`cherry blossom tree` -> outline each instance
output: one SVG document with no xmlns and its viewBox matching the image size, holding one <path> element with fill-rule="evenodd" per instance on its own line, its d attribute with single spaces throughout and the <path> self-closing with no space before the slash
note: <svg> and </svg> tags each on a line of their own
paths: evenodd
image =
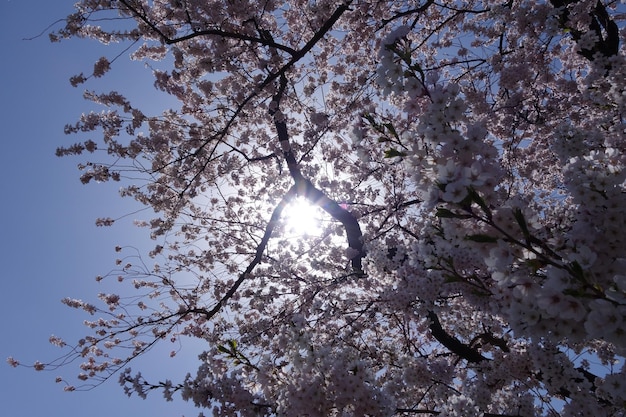
<svg viewBox="0 0 626 417">
<path fill-rule="evenodd" d="M 63 303 L 89 314 L 86 337 L 73 344 L 54 337 L 50 341 L 67 350 L 58 361 L 34 364 L 36 369 L 51 369 L 81 361 L 77 384 L 68 379 L 67 390 L 95 385 L 115 375 L 129 396 L 160 392 L 169 400 L 177 393 L 212 415 L 269 416 L 626 416 L 626 233 L 626 123 L 625 6 L 606 0 L 412 0 L 408 1 L 330 0 L 154 0 L 82 0 L 52 40 L 80 37 L 127 45 L 131 58 L 153 67 L 154 85 L 178 103 L 156 115 L 147 114 L 118 92 L 85 92 L 86 98 L 105 107 L 103 111 L 85 114 L 65 132 L 85 137 L 73 145 L 59 148 L 58 155 L 84 155 L 81 182 L 120 181 L 121 193 L 152 209 L 153 216 L 136 222 L 149 230 L 155 249 L 139 254 L 120 243 L 116 270 L 100 278 L 120 281 L 119 294 L 101 293 L 99 304 L 68 298 Z M 173 354 L 185 354 L 184 342 L 190 338 L 203 340 L 207 349 L 199 356 L 198 369 L 181 381 L 154 382 L 131 370 L 132 361 L 158 344 L 177 343 Z M 285 211 L 298 199 L 305 199 L 320 212 L 319 232 L 295 237 L 289 233 Z M 72 77 L 75 87 L 115 70 L 117 56 L 98 59 L 91 74 Z M 97 224 L 115 227 L 115 218 L 102 218 Z"/>
</svg>

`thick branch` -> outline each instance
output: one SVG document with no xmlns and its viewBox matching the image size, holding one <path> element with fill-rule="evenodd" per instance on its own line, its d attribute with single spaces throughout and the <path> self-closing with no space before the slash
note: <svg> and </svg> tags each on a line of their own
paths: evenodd
<svg viewBox="0 0 626 417">
<path fill-rule="evenodd" d="M 362 272 L 362 260 L 365 255 L 365 252 L 362 237 L 362 232 L 358 221 L 352 213 L 344 209 L 335 201 L 326 196 L 322 191 L 318 189 L 307 179 L 301 178 L 301 180 L 296 182 L 296 187 L 304 189 L 304 195 L 308 200 L 322 208 L 325 211 L 334 219 L 342 223 L 345 230 L 349 248 L 355 252 L 350 255 L 352 267 L 356 272 Z"/>
<path fill-rule="evenodd" d="M 480 352 L 447 333 L 442 327 L 437 315 L 432 310 L 427 312 L 431 323 L 429 327 L 433 336 L 437 340 L 448 349 L 455 354 L 471 363 L 479 363 L 490 359 L 481 355 Z M 596 387 L 595 383 L 597 376 L 583 368 L 576 368 L 591 385 L 590 391 L 596 392 Z M 572 392 L 562 386 L 557 392 L 564 397 L 572 398 Z M 544 381 L 544 377 L 540 371 L 534 376 L 540 381 Z M 483 416 L 502 416 L 497 414 L 491 414 L 487 413 Z M 579 383 L 583 382 L 583 378 L 576 378 L 575 381 Z M 599 399 L 602 404 L 608 404 L 607 400 Z"/>
<path fill-rule="evenodd" d="M 591 22 L 589 25 L 589 30 L 595 32 L 598 40 L 592 49 L 581 49 L 578 53 L 590 61 L 594 61 L 594 55 L 598 52 L 606 57 L 610 57 L 617 54 L 619 50 L 619 29 L 616 23 L 611 18 L 606 8 L 601 0 L 598 0 L 595 7 L 589 14 L 591 18 Z M 574 41 L 578 42 L 585 33 L 581 31 L 568 26 L 569 14 L 568 5 L 579 2 L 581 0 L 550 0 L 551 4 L 556 8 L 560 8 L 559 19 L 559 24 L 561 28 L 569 30 Z M 603 36 L 605 32 L 606 36 Z"/>
<path fill-rule="evenodd" d="M 468 361 L 468 362 L 477 363 L 488 360 L 476 350 L 458 340 L 458 339 L 448 334 L 442 327 L 437 315 L 432 311 L 428 311 L 428 317 L 431 321 L 430 328 L 432 334 L 441 344 L 460 357 Z"/>
<path fill-rule="evenodd" d="M 344 227 L 346 234 L 349 248 L 355 252 L 350 254 L 351 264 L 353 269 L 358 272 L 362 272 L 362 260 L 365 254 L 361 228 L 357 220 L 353 214 L 343 208 L 334 200 L 328 197 L 325 193 L 314 186 L 311 181 L 303 176 L 301 172 L 297 161 L 292 151 L 287 128 L 285 120 L 277 115 L 280 102 L 286 86 L 286 78 L 282 75 L 280 88 L 273 100 L 270 114 L 276 118 L 274 122 L 278 137 L 289 172 L 294 181 L 297 194 L 305 197 L 312 203 L 318 206 L 328 213 L 332 218 L 340 222 Z"/>
</svg>

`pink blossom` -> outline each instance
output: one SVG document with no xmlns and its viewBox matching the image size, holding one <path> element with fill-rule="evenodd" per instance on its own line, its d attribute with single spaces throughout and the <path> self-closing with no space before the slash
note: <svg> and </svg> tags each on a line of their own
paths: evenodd
<svg viewBox="0 0 626 417">
<path fill-rule="evenodd" d="M 20 362 L 16 360 L 12 357 L 8 357 L 7 360 L 7 362 L 10 366 L 15 367 L 16 367 L 20 365 Z"/>
<path fill-rule="evenodd" d="M 110 70 L 110 64 L 107 58 L 106 57 L 102 57 L 95 63 L 93 73 L 94 77 L 101 77 L 107 72 Z"/>
</svg>

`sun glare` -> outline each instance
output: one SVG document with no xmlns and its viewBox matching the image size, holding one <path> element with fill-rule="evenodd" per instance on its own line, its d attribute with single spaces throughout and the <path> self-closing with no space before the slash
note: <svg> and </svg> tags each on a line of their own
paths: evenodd
<svg viewBox="0 0 626 417">
<path fill-rule="evenodd" d="M 302 197 L 297 197 L 286 207 L 283 213 L 286 224 L 286 229 L 288 233 L 299 235 L 315 235 L 320 233 L 320 209 Z"/>
</svg>

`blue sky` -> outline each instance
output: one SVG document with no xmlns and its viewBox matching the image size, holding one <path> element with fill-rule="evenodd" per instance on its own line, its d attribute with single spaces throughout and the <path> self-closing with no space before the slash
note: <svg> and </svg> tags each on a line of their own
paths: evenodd
<svg viewBox="0 0 626 417">
<path fill-rule="evenodd" d="M 75 122 L 81 113 L 89 110 L 92 106 L 82 98 L 83 87 L 73 88 L 69 83 L 69 77 L 80 72 L 88 73 L 99 55 L 115 56 L 122 49 L 104 49 L 93 41 L 74 41 L 51 44 L 46 36 L 30 40 L 22 40 L 38 34 L 50 24 L 71 12 L 74 0 L 0 0 L 0 54 L 2 61 L 0 68 L 2 144 L 0 175 L 2 230 L 0 261 L 3 266 L 0 296 L 0 314 L 3 319 L 0 344 L 0 400 L 2 415 L 9 417 L 56 416 L 70 417 L 87 415 L 91 417 L 147 415 L 154 417 L 167 416 L 195 416 L 199 411 L 181 400 L 169 403 L 157 395 L 147 400 L 125 397 L 115 378 L 90 391 L 67 393 L 54 380 L 57 375 L 71 377 L 77 373 L 77 364 L 54 372 L 36 372 L 30 369 L 9 367 L 4 361 L 10 355 L 26 363 L 55 359 L 62 352 L 48 343 L 49 335 L 54 334 L 70 341 L 84 336 L 82 321 L 85 317 L 61 304 L 60 300 L 67 296 L 93 301 L 104 288 L 93 278 L 112 269 L 116 257 L 114 245 L 123 244 L 147 247 L 144 231 L 132 228 L 132 217 L 111 228 L 97 228 L 93 221 L 98 217 L 123 215 L 136 209 L 132 204 L 119 198 L 115 184 L 81 185 L 76 167 L 80 159 L 58 158 L 53 154 L 57 147 L 79 139 L 63 135 L 64 124 Z M 112 76 L 87 84 L 87 88 L 109 87 L 123 92 L 129 89 L 138 101 L 155 102 L 150 74 L 141 63 L 130 63 L 123 57 L 114 66 Z M 196 352 L 190 351 L 174 360 L 168 358 L 169 346 L 165 346 L 162 352 L 154 351 L 140 363 L 145 376 L 181 378 L 197 365 Z"/>
</svg>

